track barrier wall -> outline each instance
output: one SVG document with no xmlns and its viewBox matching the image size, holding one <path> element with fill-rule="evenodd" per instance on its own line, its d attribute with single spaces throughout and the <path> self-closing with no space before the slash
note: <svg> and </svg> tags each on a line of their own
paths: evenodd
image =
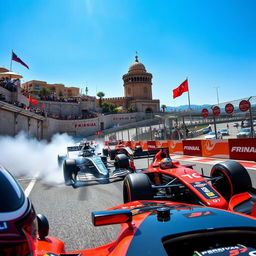
<svg viewBox="0 0 256 256">
<path fill-rule="evenodd" d="M 219 140 L 221 139 L 205 140 L 170 140 L 148 141 L 128 141 L 124 142 L 126 146 L 131 146 L 134 150 L 136 146 L 140 145 L 143 150 L 153 150 L 159 147 L 168 147 L 171 154 L 188 155 L 192 156 L 207 157 L 214 157 L 226 159 L 234 159 L 241 160 L 256 161 L 256 138 L 250 138 L 246 139 L 227 139 Z M 105 142 L 106 144 L 109 142 Z"/>
</svg>

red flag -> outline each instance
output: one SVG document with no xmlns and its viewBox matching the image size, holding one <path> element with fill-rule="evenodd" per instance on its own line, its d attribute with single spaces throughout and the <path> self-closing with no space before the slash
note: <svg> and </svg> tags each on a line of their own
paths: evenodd
<svg viewBox="0 0 256 256">
<path fill-rule="evenodd" d="M 177 87 L 177 88 L 173 90 L 173 98 L 175 98 L 181 96 L 183 93 L 188 91 L 188 81 L 187 78 L 184 82 L 179 85 L 179 87 Z"/>
<path fill-rule="evenodd" d="M 13 51 L 12 54 L 12 60 L 17 62 L 21 64 L 27 68 L 29 69 L 29 67 L 16 55 Z"/>
<path fill-rule="evenodd" d="M 35 105 L 38 105 L 38 101 L 30 96 L 29 97 L 29 102 L 30 102 Z"/>
</svg>

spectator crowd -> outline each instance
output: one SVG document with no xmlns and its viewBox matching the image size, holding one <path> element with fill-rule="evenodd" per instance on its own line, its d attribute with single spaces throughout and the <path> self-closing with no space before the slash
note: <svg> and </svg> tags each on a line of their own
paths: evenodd
<svg viewBox="0 0 256 256">
<path fill-rule="evenodd" d="M 25 104 L 17 101 L 10 101 L 6 100 L 6 96 L 2 92 L 0 95 L 0 100 L 13 105 L 15 106 L 23 109 L 46 117 L 47 116 L 55 119 L 68 120 L 88 119 L 97 117 L 98 115 L 99 114 L 88 111 L 84 112 L 80 115 L 63 115 L 52 113 L 47 112 L 43 106 L 43 108 L 37 107 L 26 106 Z M 0 86 L 7 90 L 11 92 L 15 92 L 17 91 L 17 87 L 20 87 L 20 80 L 18 79 L 12 79 L 7 77 L 5 78 L 0 78 Z M 45 96 L 40 96 L 39 94 L 39 100 L 50 101 L 62 102 L 75 103 L 79 103 L 81 100 L 86 101 L 91 99 L 83 98 L 84 99 L 76 98 L 59 98 L 53 95 Z M 20 91 L 24 96 L 28 98 L 30 94 L 22 89 Z"/>
<path fill-rule="evenodd" d="M 7 77 L 3 78 L 5 77 L 1 77 L 0 80 L 0 86 L 12 92 L 18 91 L 17 90 L 17 86 L 20 86 L 20 79 L 12 79 Z"/>
</svg>

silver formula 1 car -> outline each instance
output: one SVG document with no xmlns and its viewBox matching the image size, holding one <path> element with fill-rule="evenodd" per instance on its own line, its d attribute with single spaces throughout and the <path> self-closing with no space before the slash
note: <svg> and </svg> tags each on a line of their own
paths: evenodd
<svg viewBox="0 0 256 256">
<path fill-rule="evenodd" d="M 65 159 L 74 159 L 80 156 L 90 156 L 95 154 L 95 151 L 97 147 L 97 144 L 93 144 L 93 145 L 86 141 L 81 141 L 81 142 L 73 146 L 71 146 L 67 147 L 67 153 L 63 155 L 59 154 L 58 157 L 57 162 L 58 160 L 58 167 L 61 168 L 62 168 Z M 107 157 L 103 155 L 100 157 L 105 164 L 107 160 Z"/>
<path fill-rule="evenodd" d="M 66 185 L 72 185 L 74 188 L 89 184 L 91 185 L 95 184 L 108 183 L 113 180 L 119 180 L 124 178 L 129 173 L 133 172 L 133 165 L 130 158 L 124 154 L 118 154 L 115 159 L 114 163 L 107 163 L 105 156 L 101 156 L 96 154 L 91 150 L 82 150 L 84 151 L 74 158 L 68 158 L 64 160 L 63 165 L 64 180 Z"/>
</svg>

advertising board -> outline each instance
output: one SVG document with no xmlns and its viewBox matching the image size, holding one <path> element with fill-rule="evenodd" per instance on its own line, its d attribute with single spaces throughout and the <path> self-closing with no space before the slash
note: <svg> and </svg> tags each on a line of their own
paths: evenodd
<svg viewBox="0 0 256 256">
<path fill-rule="evenodd" d="M 231 159 L 249 160 L 256 161 L 256 138 L 248 138 L 246 139 L 229 139 L 229 154 Z"/>
<path fill-rule="evenodd" d="M 202 151 L 201 140 L 184 140 L 183 143 L 183 151 L 184 155 L 201 156 L 202 156 Z"/>
</svg>

